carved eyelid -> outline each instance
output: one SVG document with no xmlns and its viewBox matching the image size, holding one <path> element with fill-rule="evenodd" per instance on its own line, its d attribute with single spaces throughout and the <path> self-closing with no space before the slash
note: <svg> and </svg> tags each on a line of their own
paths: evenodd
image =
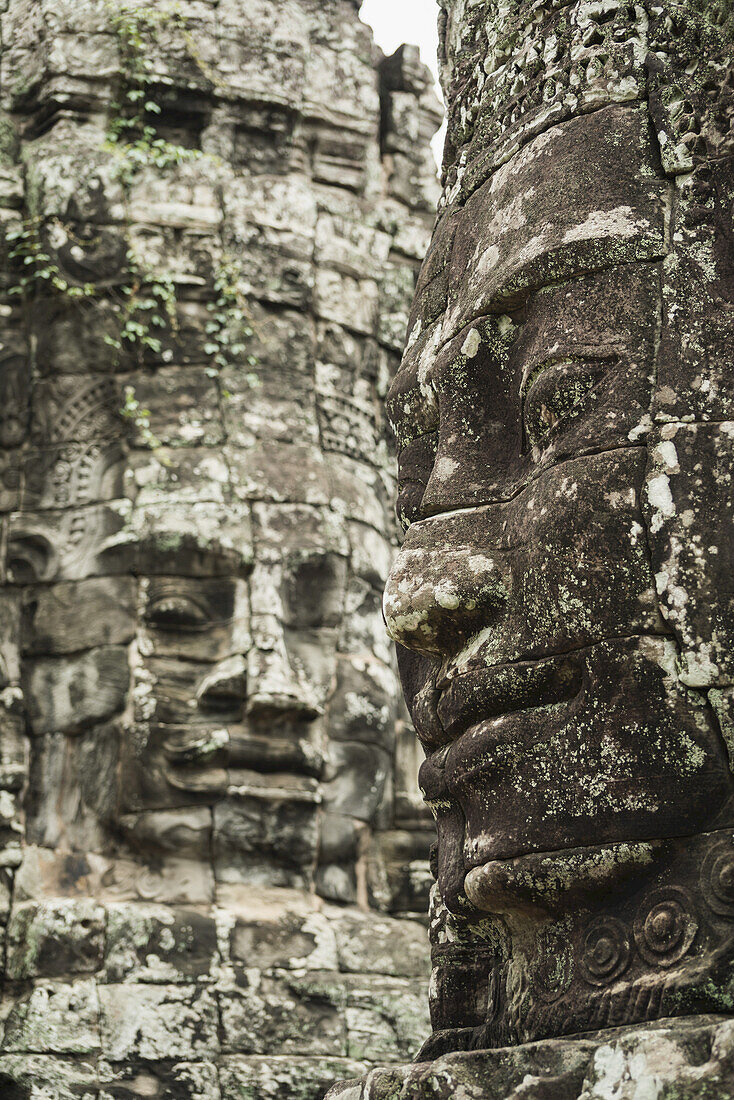
<svg viewBox="0 0 734 1100">
<path fill-rule="evenodd" d="M 151 601 L 145 611 L 145 620 L 151 625 L 159 627 L 163 624 L 159 621 L 168 611 L 171 625 L 184 630 L 206 629 L 216 624 L 203 606 L 197 601 L 188 596 L 161 595 Z M 187 623 L 187 612 L 190 619 Z"/>
<path fill-rule="evenodd" d="M 553 367 L 567 365 L 586 365 L 599 369 L 611 366 L 618 361 L 618 356 L 614 355 L 585 354 L 581 352 L 570 352 L 549 357 L 533 364 L 524 375 L 521 385 L 521 396 L 525 397 L 540 376 Z"/>
<path fill-rule="evenodd" d="M 521 398 L 525 398 L 537 380 L 550 369 L 556 366 L 587 361 L 585 358 L 568 355 L 552 357 L 535 364 L 525 373 L 521 383 L 520 392 Z"/>
</svg>

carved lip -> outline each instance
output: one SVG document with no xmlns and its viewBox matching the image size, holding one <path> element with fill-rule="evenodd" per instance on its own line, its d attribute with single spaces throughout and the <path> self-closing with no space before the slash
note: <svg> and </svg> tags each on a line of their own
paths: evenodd
<svg viewBox="0 0 734 1100">
<path fill-rule="evenodd" d="M 522 661 L 489 667 L 475 668 L 465 671 L 451 669 L 437 684 L 440 694 L 437 706 L 438 717 L 448 737 L 454 742 L 472 729 L 491 719 L 572 701 L 582 689 L 581 663 L 577 655 L 564 655 L 535 661 Z"/>
<path fill-rule="evenodd" d="M 645 871 L 659 858 L 666 848 L 666 840 L 637 839 L 598 842 L 584 847 L 574 846 L 545 851 L 530 851 L 499 859 L 486 861 L 468 869 L 465 875 L 464 886 L 468 898 L 477 909 L 491 911 L 503 897 L 516 903 L 519 899 L 552 904 L 562 898 L 589 890 L 598 890 L 614 881 L 619 885 Z"/>
<path fill-rule="evenodd" d="M 319 778 L 323 769 L 323 755 L 306 740 L 283 737 L 264 738 L 239 727 L 198 728 L 194 727 L 174 727 L 164 732 L 169 735 L 163 740 L 162 749 L 167 771 L 173 778 L 173 786 L 187 786 L 187 776 L 200 776 L 204 773 L 220 773 L 224 770 L 243 769 L 267 774 L 290 773 L 299 776 Z"/>
</svg>

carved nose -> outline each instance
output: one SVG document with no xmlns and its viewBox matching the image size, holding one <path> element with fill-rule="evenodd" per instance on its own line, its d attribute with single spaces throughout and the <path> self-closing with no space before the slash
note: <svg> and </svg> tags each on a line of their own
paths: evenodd
<svg viewBox="0 0 734 1100">
<path fill-rule="evenodd" d="M 383 605 L 385 620 L 390 636 L 403 647 L 428 655 L 452 655 L 463 647 L 469 639 L 485 630 L 493 629 L 504 611 L 507 601 L 507 590 L 497 563 L 489 556 L 466 549 L 449 550 L 436 548 L 412 549 L 404 547 L 398 556 L 387 583 Z"/>
<path fill-rule="evenodd" d="M 311 686 L 297 676 L 286 653 L 277 646 L 269 650 L 256 650 L 251 653 L 250 679 L 252 690 L 248 698 L 246 712 L 248 717 L 256 721 L 311 721 L 323 713 L 323 708 L 319 706 Z"/>
<path fill-rule="evenodd" d="M 222 661 L 203 679 L 197 691 L 197 701 L 200 709 L 208 713 L 241 714 L 247 694 L 247 673 L 245 661 L 242 656 L 233 656 Z"/>
</svg>

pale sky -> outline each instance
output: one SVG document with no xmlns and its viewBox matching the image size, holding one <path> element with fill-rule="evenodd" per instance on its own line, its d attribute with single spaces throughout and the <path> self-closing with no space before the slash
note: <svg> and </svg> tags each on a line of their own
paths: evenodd
<svg viewBox="0 0 734 1100">
<path fill-rule="evenodd" d="M 437 0 L 364 0 L 360 13 L 361 19 L 373 28 L 376 41 L 386 55 L 390 55 L 403 43 L 417 44 L 420 48 L 422 58 L 437 78 L 437 31 L 438 9 Z M 444 136 L 440 132 L 433 144 L 438 163 L 440 162 Z M 440 97 L 440 89 L 437 82 L 437 93 Z"/>
</svg>

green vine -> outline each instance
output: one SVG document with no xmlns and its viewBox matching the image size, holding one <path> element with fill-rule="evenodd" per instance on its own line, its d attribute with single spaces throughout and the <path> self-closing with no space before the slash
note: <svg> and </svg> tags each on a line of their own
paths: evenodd
<svg viewBox="0 0 734 1100">
<path fill-rule="evenodd" d="M 122 302 L 115 304 L 114 309 L 120 314 L 121 326 L 118 336 L 105 335 L 105 342 L 119 353 L 126 347 L 137 350 L 141 360 L 146 350 L 160 356 L 167 362 L 174 356 L 170 349 L 163 349 L 162 334 L 169 329 L 175 335 L 178 330 L 177 307 L 175 284 L 172 276 L 164 272 L 155 272 L 147 268 L 134 250 L 128 249 L 127 258 L 130 283 L 122 289 Z"/>
<path fill-rule="evenodd" d="M 133 423 L 140 434 L 144 445 L 154 450 L 158 450 L 162 445 L 161 441 L 153 434 L 151 427 L 151 412 L 146 408 L 142 407 L 136 396 L 135 386 L 127 385 L 124 389 L 124 403 L 120 410 L 120 415 Z"/>
<path fill-rule="evenodd" d="M 212 87 L 224 86 L 204 61 L 177 1 L 155 9 L 142 0 L 106 0 L 111 23 L 118 40 L 122 67 L 118 99 L 112 104 L 104 147 L 117 156 L 117 175 L 127 192 L 140 171 L 148 166 L 163 170 L 186 161 L 219 158 L 168 141 L 158 133 L 157 120 L 163 110 L 155 98 L 156 91 L 150 47 L 164 27 L 175 27 L 187 51 Z M 168 362 L 174 357 L 171 349 L 164 346 L 165 333 L 178 333 L 176 285 L 172 273 L 151 269 L 131 246 L 127 253 L 127 274 L 125 284 L 112 294 L 112 308 L 120 321 L 116 334 L 104 334 L 105 343 L 118 354 L 133 350 L 142 364 L 146 351 Z M 216 376 L 222 368 L 240 360 L 253 367 L 258 360 L 247 352 L 247 342 L 253 335 L 240 285 L 243 271 L 239 262 L 226 257 L 216 265 L 213 275 L 213 298 L 207 304 L 205 353 L 208 357 L 207 375 Z M 19 275 L 9 294 L 27 296 L 42 286 L 71 300 L 99 297 L 94 283 L 73 284 L 64 275 L 42 243 L 43 218 L 29 218 L 5 234 L 10 247 L 9 258 Z M 122 416 L 134 421 L 143 439 L 153 448 L 161 445 L 150 429 L 149 411 L 141 408 L 132 387 L 126 387 Z M 256 373 L 247 373 L 246 383 L 254 388 L 260 384 Z M 221 389 L 223 400 L 232 395 Z M 72 231 L 62 226 L 68 236 Z"/>
<path fill-rule="evenodd" d="M 153 96 L 152 61 L 149 55 L 149 43 L 158 37 L 161 28 L 172 25 L 179 29 L 186 43 L 191 39 L 185 17 L 175 3 L 158 10 L 138 1 L 114 5 L 109 1 L 108 8 L 113 28 L 118 38 L 123 71 L 119 99 L 111 105 L 111 116 L 107 134 L 107 144 L 120 155 L 119 174 L 123 184 L 129 185 L 140 170 L 150 166 L 163 169 L 188 161 L 201 159 L 205 154 L 200 150 L 177 145 L 160 136 L 155 122 L 163 110 Z"/>
<path fill-rule="evenodd" d="M 257 357 L 247 353 L 247 342 L 254 334 L 245 309 L 246 304 L 240 290 L 242 267 L 238 261 L 230 258 L 225 258 L 215 267 L 213 284 L 216 297 L 206 305 L 210 316 L 205 329 L 207 340 L 203 350 L 211 358 L 207 372 L 210 376 L 215 376 L 221 368 L 226 367 L 244 356 L 247 364 L 253 367 L 257 365 Z M 260 383 L 258 376 L 252 372 L 246 374 L 246 381 L 251 388 L 256 388 Z M 224 389 L 221 396 L 226 400 L 230 395 Z"/>
<path fill-rule="evenodd" d="M 18 277 L 8 291 L 9 295 L 24 297 L 34 292 L 39 285 L 46 285 L 51 291 L 72 299 L 88 298 L 95 296 L 96 288 L 90 283 L 75 285 L 67 280 L 44 247 L 41 235 L 42 220 L 36 216 L 24 220 L 6 233 L 6 240 L 10 246 L 8 258 L 12 266 L 18 270 Z"/>
</svg>

